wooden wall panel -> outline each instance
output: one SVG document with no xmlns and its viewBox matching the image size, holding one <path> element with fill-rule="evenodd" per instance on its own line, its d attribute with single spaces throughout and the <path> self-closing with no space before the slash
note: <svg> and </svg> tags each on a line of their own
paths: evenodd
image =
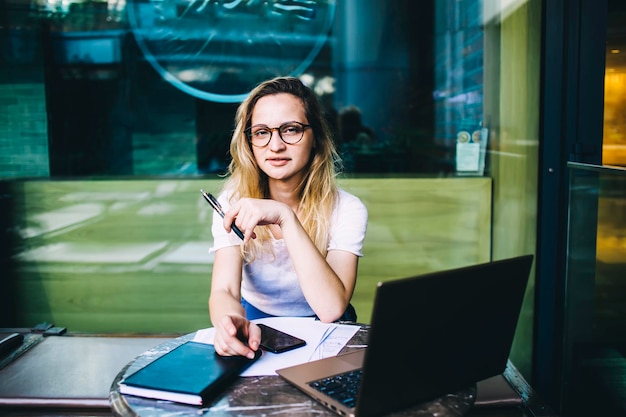
<svg viewBox="0 0 626 417">
<path fill-rule="evenodd" d="M 220 179 L 154 179 L 119 181 L 27 181 L 13 186 L 24 206 L 16 207 L 20 219 L 17 226 L 21 239 L 16 255 L 18 260 L 18 298 L 20 326 L 31 326 L 44 321 L 67 327 L 69 331 L 107 333 L 184 333 L 211 325 L 207 310 L 212 259 L 208 252 L 212 239 L 210 229 L 212 210 L 201 197 L 199 188 L 217 192 L 222 184 Z M 353 300 L 361 322 L 369 322 L 375 285 L 379 281 L 487 261 L 491 255 L 491 180 L 487 178 L 352 178 L 341 180 L 342 187 L 362 198 L 369 211 L 368 231 L 355 294 Z"/>
</svg>

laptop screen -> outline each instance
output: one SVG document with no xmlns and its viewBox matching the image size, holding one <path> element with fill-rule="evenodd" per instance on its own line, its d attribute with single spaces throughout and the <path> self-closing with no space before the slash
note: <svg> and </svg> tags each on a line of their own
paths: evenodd
<svg viewBox="0 0 626 417">
<path fill-rule="evenodd" d="M 417 403 L 416 399 L 427 400 L 501 373 L 506 366 L 533 259 L 532 255 L 525 256 L 381 283 L 377 289 L 371 324 L 370 338 L 365 358 L 363 379 L 357 407 L 370 410 L 375 413 L 377 409 L 386 410 L 387 405 L 381 403 L 381 399 L 392 398 L 399 408 Z"/>
</svg>

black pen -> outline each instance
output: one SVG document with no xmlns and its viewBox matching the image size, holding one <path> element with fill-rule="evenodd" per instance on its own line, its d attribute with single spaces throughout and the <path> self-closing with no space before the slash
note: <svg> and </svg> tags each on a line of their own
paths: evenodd
<svg viewBox="0 0 626 417">
<path fill-rule="evenodd" d="M 225 215 L 221 206 L 217 200 L 212 194 L 208 193 L 201 189 L 200 191 L 203 196 L 206 200 L 223 219 Z M 234 222 L 230 225 L 232 230 L 239 238 L 244 239 L 244 233 L 236 226 Z"/>
</svg>

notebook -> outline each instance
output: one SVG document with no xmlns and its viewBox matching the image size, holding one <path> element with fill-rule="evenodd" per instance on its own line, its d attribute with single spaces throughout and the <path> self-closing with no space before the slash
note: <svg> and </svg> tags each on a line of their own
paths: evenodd
<svg viewBox="0 0 626 417">
<path fill-rule="evenodd" d="M 262 351 L 258 350 L 254 360 L 241 356 L 224 357 L 217 354 L 213 345 L 188 341 L 175 348 L 127 377 L 119 385 L 120 393 L 155 399 L 165 400 L 194 405 L 208 405 L 234 382 L 242 372 L 260 357 Z"/>
<path fill-rule="evenodd" d="M 506 366 L 533 259 L 532 254 L 461 268 L 379 283 L 376 291 L 367 348 L 337 356 L 277 370 L 279 375 L 338 414 L 358 417 L 379 415 L 413 406 L 471 386 L 476 382 L 502 373 Z M 351 382 L 352 388 L 357 394 L 356 400 L 346 399 L 336 400 L 320 391 L 319 382 L 329 377 L 352 372 L 357 376 L 342 378 Z M 335 384 L 325 392 L 341 391 Z"/>
</svg>

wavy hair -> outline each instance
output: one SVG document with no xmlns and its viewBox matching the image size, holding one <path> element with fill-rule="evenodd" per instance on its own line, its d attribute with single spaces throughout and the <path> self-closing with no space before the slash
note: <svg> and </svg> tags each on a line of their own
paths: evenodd
<svg viewBox="0 0 626 417">
<path fill-rule="evenodd" d="M 297 78 L 291 77 L 279 77 L 264 82 L 255 87 L 239 107 L 236 114 L 236 124 L 230 145 L 231 160 L 228 170 L 228 178 L 224 188 L 229 191 L 231 202 L 245 197 L 256 198 L 269 198 L 269 182 L 267 176 L 259 167 L 253 154 L 250 142 L 245 130 L 250 127 L 253 109 L 260 98 L 283 93 L 291 94 L 301 100 L 308 122 L 311 126 L 314 137 L 314 143 L 307 173 L 297 188 L 300 203 L 298 212 L 300 222 L 322 255 L 326 256 L 329 237 L 330 219 L 337 196 L 337 186 L 336 179 L 340 161 L 331 132 L 326 120 L 320 103 L 315 93 Z M 266 246 L 271 236 L 267 227 L 260 226 L 255 229 L 257 238 L 251 240 L 243 250 L 244 257 L 248 260 L 254 259 Z"/>
</svg>

